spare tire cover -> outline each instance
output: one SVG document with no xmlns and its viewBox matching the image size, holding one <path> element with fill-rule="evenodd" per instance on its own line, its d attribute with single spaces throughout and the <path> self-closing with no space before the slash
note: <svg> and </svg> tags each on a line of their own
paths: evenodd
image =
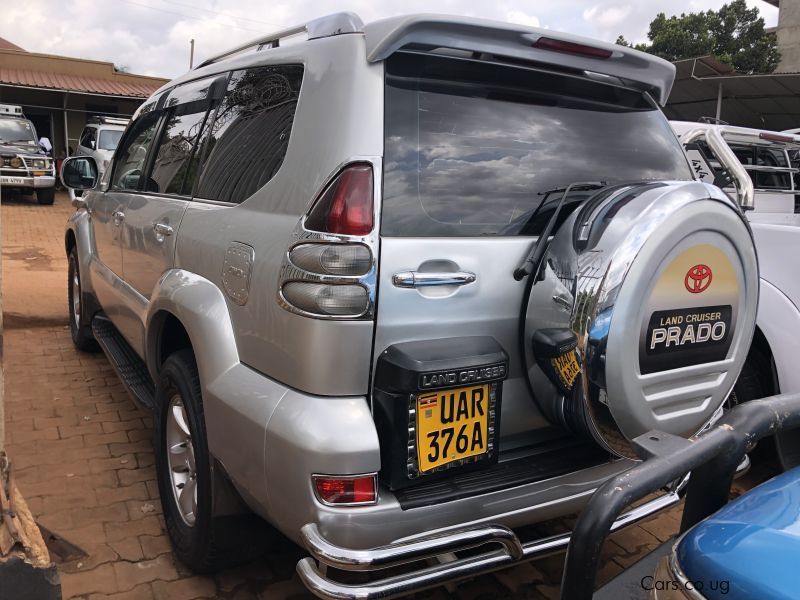
<svg viewBox="0 0 800 600">
<path fill-rule="evenodd" d="M 546 417 L 552 422 L 593 439 L 618 456 L 635 456 L 630 440 L 652 429 L 688 437 L 698 432 L 715 414 L 732 388 L 746 358 L 754 331 L 758 297 L 758 267 L 751 231 L 738 206 L 717 187 L 698 182 L 651 182 L 612 188 L 599 192 L 566 220 L 553 237 L 531 288 L 525 320 L 524 342 L 528 371 L 535 399 Z"/>
</svg>

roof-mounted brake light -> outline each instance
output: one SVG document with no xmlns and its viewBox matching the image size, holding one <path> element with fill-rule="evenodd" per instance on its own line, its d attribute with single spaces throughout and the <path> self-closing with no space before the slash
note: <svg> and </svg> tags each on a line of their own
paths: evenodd
<svg viewBox="0 0 800 600">
<path fill-rule="evenodd" d="M 610 50 L 594 47 L 582 44 L 545 37 L 541 37 L 531 45 L 532 47 L 547 50 L 601 59 L 608 59 L 614 53 Z"/>
<path fill-rule="evenodd" d="M 764 132 L 759 132 L 759 138 L 769 141 L 782 142 L 794 142 L 796 137 L 790 136 Z"/>
</svg>

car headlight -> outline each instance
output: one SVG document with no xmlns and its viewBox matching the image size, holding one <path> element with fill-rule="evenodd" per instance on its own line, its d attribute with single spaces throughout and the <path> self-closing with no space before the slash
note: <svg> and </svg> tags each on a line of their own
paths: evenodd
<svg viewBox="0 0 800 600">
<path fill-rule="evenodd" d="M 24 165 L 22 158 L 18 157 L 13 157 L 10 161 L 10 166 L 13 168 L 22 168 Z"/>
<path fill-rule="evenodd" d="M 45 169 L 49 168 L 49 161 L 45 159 L 33 159 L 32 164 L 33 168 L 38 169 Z"/>
<path fill-rule="evenodd" d="M 641 579 L 640 584 L 644 590 L 649 591 L 649 600 L 705 600 L 705 596 L 700 592 L 703 588 L 703 582 L 691 581 L 681 570 L 674 548 L 673 550 L 659 561 L 654 576 L 646 576 Z"/>
</svg>

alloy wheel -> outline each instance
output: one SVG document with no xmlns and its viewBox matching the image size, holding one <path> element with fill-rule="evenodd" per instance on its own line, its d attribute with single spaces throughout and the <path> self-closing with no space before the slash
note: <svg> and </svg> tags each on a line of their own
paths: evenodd
<svg viewBox="0 0 800 600">
<path fill-rule="evenodd" d="M 170 400 L 167 412 L 166 442 L 166 448 L 169 466 L 169 472 L 173 496 L 178 512 L 186 525 L 193 527 L 196 521 L 197 505 L 197 486 L 194 448 L 185 408 L 180 394 L 175 393 Z"/>
</svg>

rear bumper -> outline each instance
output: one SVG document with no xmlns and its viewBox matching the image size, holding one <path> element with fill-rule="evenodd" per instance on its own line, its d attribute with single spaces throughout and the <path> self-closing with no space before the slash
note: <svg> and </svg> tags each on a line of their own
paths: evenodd
<svg viewBox="0 0 800 600">
<path fill-rule="evenodd" d="M 51 188 L 55 186 L 55 176 L 28 176 L 22 177 L 0 176 L 0 186 L 8 188 L 27 188 L 34 189 Z"/>
<path fill-rule="evenodd" d="M 492 524 L 465 527 L 368 550 L 355 550 L 334 545 L 321 535 L 317 524 L 309 523 L 301 530 L 302 542 L 312 556 L 297 563 L 297 571 L 304 585 L 318 597 L 331 600 L 393 598 L 464 579 L 565 550 L 570 542 L 570 533 L 522 542 L 512 530 L 502 525 Z M 622 515 L 613 524 L 612 531 L 616 531 L 650 516 L 679 502 L 685 481 L 660 495 Z M 343 583 L 327 577 L 325 567 L 331 567 L 344 571 L 368 571 L 374 573 L 387 568 L 418 563 L 416 567 L 402 574 L 372 579 L 369 583 L 353 584 Z M 490 545 L 485 552 L 455 559 L 451 553 Z M 429 560 L 444 556 L 448 557 L 437 562 Z"/>
</svg>

